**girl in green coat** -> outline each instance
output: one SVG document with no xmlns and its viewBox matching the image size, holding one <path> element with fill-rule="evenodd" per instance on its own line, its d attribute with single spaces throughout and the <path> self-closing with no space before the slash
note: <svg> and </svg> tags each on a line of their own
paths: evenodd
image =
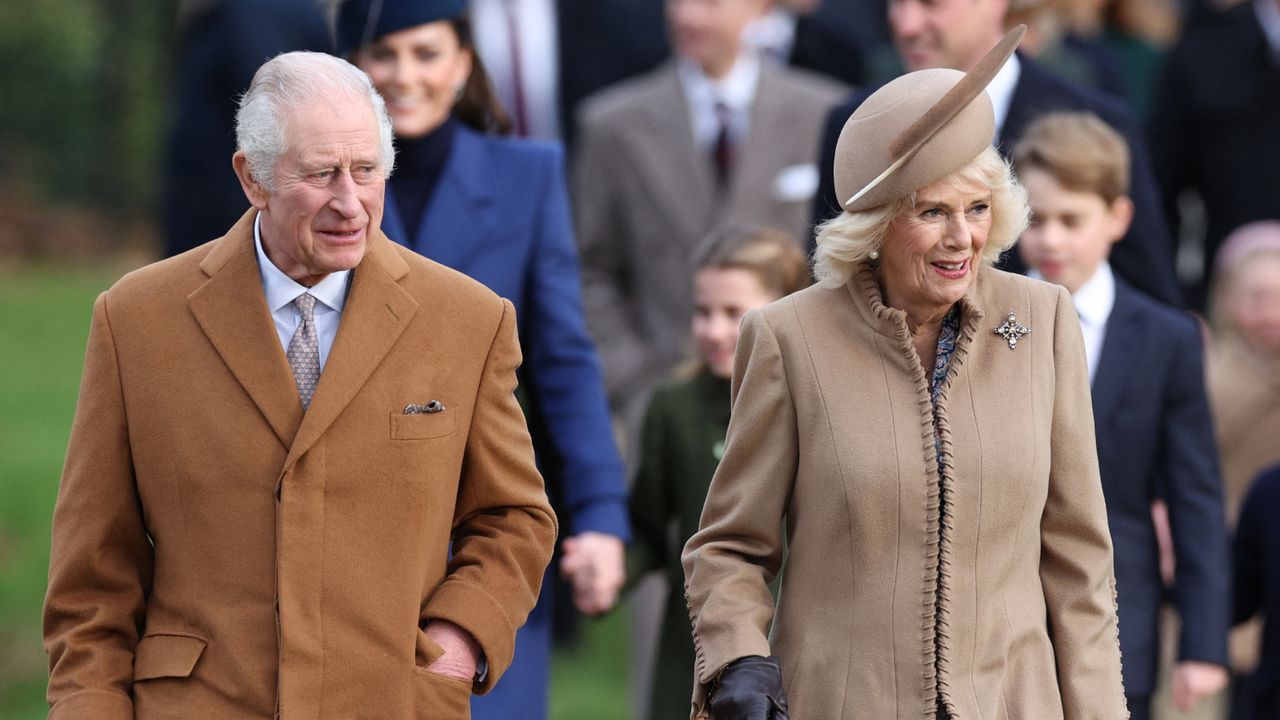
<svg viewBox="0 0 1280 720">
<path fill-rule="evenodd" d="M 683 573 L 679 559 L 684 543 L 696 532 L 707 491 L 721 456 L 730 415 L 730 383 L 741 318 L 747 312 L 808 286 L 811 277 L 798 242 L 781 231 L 728 229 L 710 237 L 695 260 L 693 329 L 697 358 L 653 391 L 642 428 L 638 470 L 629 501 L 634 540 L 628 552 L 628 585 L 633 585 L 648 572 L 662 570 L 668 581 L 668 594 L 654 672 L 649 717 L 654 720 L 688 717 L 694 668 L 691 626 L 683 598 Z"/>
</svg>

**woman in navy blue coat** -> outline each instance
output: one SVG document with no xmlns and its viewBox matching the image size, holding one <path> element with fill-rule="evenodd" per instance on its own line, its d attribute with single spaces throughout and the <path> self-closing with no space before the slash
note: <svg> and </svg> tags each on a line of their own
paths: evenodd
<svg viewBox="0 0 1280 720">
<path fill-rule="evenodd" d="M 623 546 L 629 535 L 622 463 L 614 445 L 599 363 L 583 319 L 578 262 L 564 179 L 563 155 L 559 146 L 501 137 L 510 128 L 473 47 L 464 0 L 355 0 L 340 7 L 336 30 L 339 51 L 368 73 L 386 102 L 396 134 L 396 170 L 388 186 L 382 230 L 393 240 L 481 282 L 515 305 L 524 356 L 521 378 L 522 398 L 539 453 L 539 462 L 560 515 L 563 535 L 561 570 L 572 582 L 575 603 L 584 613 L 600 613 L 612 605 L 623 579 Z M 539 604 L 517 636 L 515 660 L 493 692 L 473 701 L 474 718 L 544 718 L 549 680 L 551 613 L 550 583 L 545 582 Z M 485 693 L 497 678 L 478 677 L 474 688 Z"/>
</svg>

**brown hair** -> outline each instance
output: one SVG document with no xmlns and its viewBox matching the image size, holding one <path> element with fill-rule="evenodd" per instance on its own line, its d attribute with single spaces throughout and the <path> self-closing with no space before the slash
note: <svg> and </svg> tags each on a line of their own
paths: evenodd
<svg viewBox="0 0 1280 720">
<path fill-rule="evenodd" d="M 694 255 L 694 271 L 709 269 L 743 269 L 755 275 L 767 292 L 780 298 L 807 287 L 811 280 L 805 256 L 797 241 L 788 233 L 769 227 L 742 228 L 731 226 L 712 231 Z"/>
<path fill-rule="evenodd" d="M 469 51 L 472 57 L 472 68 L 461 96 L 453 107 L 453 114 L 464 124 L 482 133 L 506 135 L 512 132 L 512 122 L 497 97 L 485 67 L 475 46 L 471 22 L 466 14 L 454 18 L 449 21 L 458 38 L 460 48 Z"/>
<path fill-rule="evenodd" d="M 1083 112 L 1062 112 L 1044 115 L 1031 124 L 1013 150 L 1013 160 L 1017 170 L 1039 169 L 1051 175 L 1067 190 L 1097 194 L 1109 204 L 1129 193 L 1129 147 L 1122 136 L 1093 113 Z"/>
</svg>

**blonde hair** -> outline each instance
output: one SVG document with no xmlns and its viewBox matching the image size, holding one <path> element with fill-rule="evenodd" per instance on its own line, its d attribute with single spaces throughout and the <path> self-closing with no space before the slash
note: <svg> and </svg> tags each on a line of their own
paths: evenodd
<svg viewBox="0 0 1280 720">
<path fill-rule="evenodd" d="M 814 275 L 820 285 L 832 288 L 847 284 L 857 266 L 870 261 L 873 253 L 880 250 L 894 220 L 915 207 L 917 199 L 915 193 L 878 207 L 858 212 L 844 212 L 816 227 L 816 249 L 814 255 Z M 966 166 L 942 180 L 959 186 L 980 186 L 990 189 L 992 223 L 981 258 L 984 264 L 994 265 L 1004 251 L 1011 247 L 1028 225 L 1029 215 L 1026 191 L 1017 181 L 1008 163 L 994 147 L 988 147 Z"/>
<path fill-rule="evenodd" d="M 770 227 L 756 227 L 748 228 L 731 226 L 716 230 L 705 239 L 694 256 L 694 270 L 715 269 L 743 269 L 756 276 L 765 291 L 780 298 L 807 287 L 811 281 L 804 253 L 797 241 L 791 234 Z"/>
<path fill-rule="evenodd" d="M 1061 112 L 1044 115 L 1031 124 L 1013 150 L 1014 165 L 1020 173 L 1033 168 L 1048 173 L 1067 191 L 1097 194 L 1109 205 L 1117 199 L 1128 195 L 1130 184 L 1129 148 L 1123 136 L 1091 112 Z"/>
</svg>

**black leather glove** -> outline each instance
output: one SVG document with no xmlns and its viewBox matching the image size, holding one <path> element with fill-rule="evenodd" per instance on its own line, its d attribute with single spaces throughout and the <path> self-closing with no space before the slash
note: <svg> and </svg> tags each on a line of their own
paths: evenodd
<svg viewBox="0 0 1280 720">
<path fill-rule="evenodd" d="M 778 657 L 747 656 L 730 663 L 712 686 L 709 707 L 712 720 L 790 720 L 783 685 Z"/>
</svg>

